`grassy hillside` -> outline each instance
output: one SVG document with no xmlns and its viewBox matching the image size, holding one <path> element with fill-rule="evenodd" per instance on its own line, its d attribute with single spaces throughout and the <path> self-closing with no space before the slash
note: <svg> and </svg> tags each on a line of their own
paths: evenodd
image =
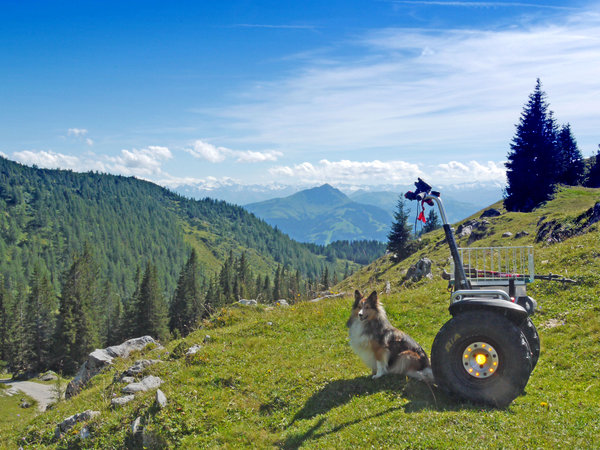
<svg viewBox="0 0 600 450">
<path fill-rule="evenodd" d="M 129 366 L 133 360 L 117 362 L 117 367 L 96 378 L 88 390 L 31 421 L 26 420 L 8 427 L 0 423 L 0 445 L 17 448 L 75 448 L 80 447 L 117 448 L 133 445 L 130 426 L 136 417 L 141 417 L 148 433 L 154 436 L 154 444 L 185 448 L 222 447 L 345 448 L 349 447 L 430 448 L 595 448 L 600 427 L 600 277 L 600 223 L 587 227 L 583 233 L 558 243 L 535 242 L 536 233 L 544 223 L 554 220 L 574 229 L 585 224 L 580 216 L 600 199 L 600 189 L 572 189 L 560 191 L 555 201 L 532 213 L 505 213 L 491 220 L 488 229 L 474 245 L 534 245 L 538 271 L 564 274 L 581 281 L 576 286 L 538 281 L 529 292 L 537 299 L 542 311 L 532 317 L 541 337 L 541 357 L 523 394 L 504 410 L 458 402 L 419 382 L 390 375 L 372 381 L 369 371 L 349 348 L 345 324 L 349 313 L 353 288 L 381 290 L 389 279 L 393 293 L 381 296 L 391 322 L 413 336 L 428 352 L 438 330 L 449 319 L 447 283 L 440 279 L 400 284 L 405 270 L 416 257 L 428 256 L 434 260 L 436 276 L 446 264 L 449 253 L 438 231 L 425 238 L 429 244 L 410 260 L 395 264 L 384 257 L 339 286 L 349 292 L 347 297 L 285 307 L 232 307 L 223 311 L 202 329 L 185 338 L 183 348 L 202 342 L 206 334 L 212 336 L 195 358 L 171 358 L 179 341 L 145 353 L 143 357 L 160 358 L 165 362 L 145 370 L 166 380 L 161 388 L 169 399 L 165 410 L 153 407 L 154 393 L 143 394 L 121 409 L 111 410 L 110 399 L 123 386 L 113 382 L 114 372 Z M 83 443 L 78 436 L 82 423 L 60 442 L 52 441 L 55 424 L 70 415 L 88 409 L 98 409 L 102 414 L 87 424 L 91 434 Z M 530 233 L 522 238 L 501 238 L 505 231 Z"/>
<path fill-rule="evenodd" d="M 273 274 L 278 264 L 299 270 L 304 276 L 319 277 L 325 266 L 329 266 L 329 272 L 344 273 L 345 262 L 326 261 L 325 257 L 313 254 L 307 247 L 291 239 L 240 207 L 225 202 L 208 199 L 199 201 L 187 199 L 154 184 L 137 179 L 103 174 L 41 169 L 24 166 L 0 157 L 0 275 L 11 287 L 27 285 L 36 264 L 40 263 L 47 267 L 57 290 L 63 273 L 70 264 L 73 252 L 80 252 L 86 243 L 91 245 L 103 278 L 110 281 L 124 297 L 133 291 L 136 270 L 150 260 L 158 269 L 166 292 L 171 293 L 190 247 L 195 247 L 206 273 L 215 274 L 231 250 L 237 255 L 245 251 L 254 273 Z"/>
</svg>

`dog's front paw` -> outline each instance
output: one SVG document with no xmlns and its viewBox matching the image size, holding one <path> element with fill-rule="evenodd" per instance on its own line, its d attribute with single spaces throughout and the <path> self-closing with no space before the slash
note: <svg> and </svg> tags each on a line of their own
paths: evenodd
<svg viewBox="0 0 600 450">
<path fill-rule="evenodd" d="M 372 376 L 373 379 L 377 379 L 383 376 L 385 374 L 381 373 L 380 374 L 376 374 Z"/>
</svg>

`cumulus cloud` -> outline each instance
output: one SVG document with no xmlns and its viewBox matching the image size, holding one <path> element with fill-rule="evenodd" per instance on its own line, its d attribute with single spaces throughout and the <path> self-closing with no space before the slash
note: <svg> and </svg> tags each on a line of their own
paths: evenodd
<svg viewBox="0 0 600 450">
<path fill-rule="evenodd" d="M 172 158 L 172 153 L 167 147 L 159 146 L 150 146 L 142 149 L 123 149 L 118 156 L 98 155 L 90 153 L 84 155 L 76 156 L 60 153 L 49 150 L 26 150 L 12 153 L 12 159 L 27 165 L 35 165 L 42 168 L 61 169 L 69 169 L 77 171 L 88 171 L 93 170 L 110 173 L 130 176 L 145 177 L 163 175 L 162 164 Z"/>
<path fill-rule="evenodd" d="M 55 169 L 61 168 L 62 169 L 81 170 L 81 161 L 79 157 L 58 153 L 51 151 L 41 151 L 23 150 L 25 151 L 15 152 L 12 155 L 15 160 L 23 164 L 30 165 L 35 165 L 42 168 Z"/>
<path fill-rule="evenodd" d="M 157 146 L 149 146 L 148 148 L 140 149 L 130 149 L 132 150 L 122 149 L 120 155 L 113 157 L 107 157 L 109 171 L 127 175 L 131 175 L 143 177 L 154 175 L 158 175 L 162 173 L 162 164 L 167 160 L 172 158 L 172 154 L 167 147 Z"/>
<path fill-rule="evenodd" d="M 416 164 L 398 160 L 394 161 L 352 161 L 348 160 L 330 161 L 325 159 L 316 164 L 305 162 L 291 166 L 280 166 L 270 169 L 270 175 L 283 180 L 292 178 L 299 183 L 363 184 L 367 185 L 392 184 L 411 184 L 418 176 L 433 181 L 438 185 L 443 185 L 473 182 L 480 182 L 494 184 L 505 184 L 505 174 L 504 163 L 489 161 L 485 164 L 475 161 L 465 163 L 454 161 L 434 165 Z"/>
<path fill-rule="evenodd" d="M 265 151 L 261 152 L 257 151 L 244 151 L 234 150 L 224 147 L 217 146 L 201 140 L 196 140 L 194 143 L 192 148 L 187 148 L 186 151 L 193 156 L 200 159 L 204 159 L 213 163 L 218 163 L 223 161 L 229 157 L 235 158 L 236 162 L 245 163 L 251 163 L 271 161 L 275 161 L 282 156 L 282 153 L 277 151 Z"/>
<path fill-rule="evenodd" d="M 88 138 L 86 138 L 86 144 L 89 146 L 93 146 L 94 143 L 92 139 Z"/>
</svg>

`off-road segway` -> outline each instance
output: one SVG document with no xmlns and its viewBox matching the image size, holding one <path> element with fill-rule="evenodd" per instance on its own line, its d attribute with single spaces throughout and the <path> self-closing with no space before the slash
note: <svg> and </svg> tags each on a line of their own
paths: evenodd
<svg viewBox="0 0 600 450">
<path fill-rule="evenodd" d="M 458 248 L 444 209 L 440 194 L 419 178 L 415 185 L 417 190 L 404 194 L 407 199 L 421 202 L 421 206 L 437 204 L 453 262 L 452 292 L 449 309 L 452 318 L 442 326 L 433 343 L 431 354 L 432 368 L 437 385 L 446 392 L 470 401 L 504 408 L 523 392 L 539 356 L 540 348 L 539 336 L 529 316 L 533 314 L 537 305 L 534 299 L 526 295 L 526 284 L 534 280 L 533 247 L 512 247 Z"/>
</svg>

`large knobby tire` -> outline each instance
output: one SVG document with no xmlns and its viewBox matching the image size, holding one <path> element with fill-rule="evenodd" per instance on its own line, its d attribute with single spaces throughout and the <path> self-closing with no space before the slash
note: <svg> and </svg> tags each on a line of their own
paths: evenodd
<svg viewBox="0 0 600 450">
<path fill-rule="evenodd" d="M 449 393 L 476 403 L 482 403 L 498 407 L 506 407 L 524 390 L 531 372 L 531 352 L 525 336 L 519 327 L 505 317 L 493 311 L 477 310 L 461 313 L 449 320 L 439 331 L 434 341 L 431 354 L 432 370 L 438 386 Z M 478 347 L 493 350 L 488 355 L 487 363 L 492 369 L 480 374 L 478 370 L 473 371 L 467 363 L 471 350 L 477 351 Z"/>
<path fill-rule="evenodd" d="M 531 361 L 532 371 L 533 371 L 538 361 L 540 354 L 540 339 L 535 326 L 529 317 L 521 326 L 521 329 L 527 340 L 530 348 L 531 354 Z"/>
</svg>

